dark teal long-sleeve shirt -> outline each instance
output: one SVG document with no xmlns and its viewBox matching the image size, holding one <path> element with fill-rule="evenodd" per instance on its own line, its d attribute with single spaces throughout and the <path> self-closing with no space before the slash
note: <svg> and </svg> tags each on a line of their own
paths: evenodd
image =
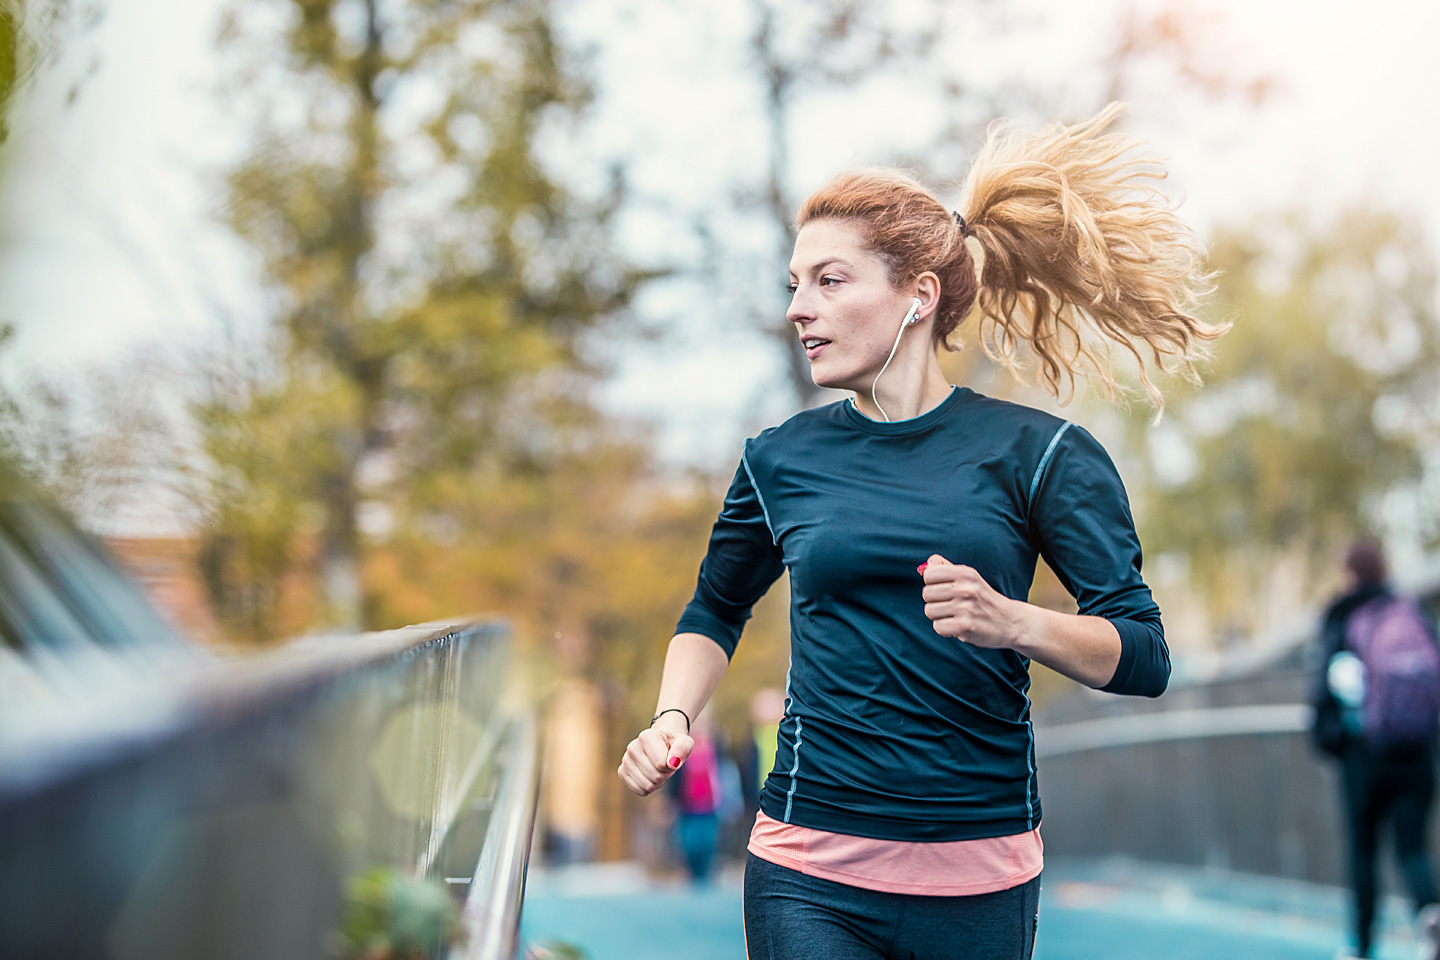
<svg viewBox="0 0 1440 960">
<path fill-rule="evenodd" d="M 1013 651 L 980 648 L 936 633 L 924 613 L 918 565 L 935 553 L 975 569 L 1006 597 L 1025 600 L 1042 555 L 1077 601 L 1079 614 L 1108 618 L 1121 638 L 1121 658 L 1106 691 L 1158 696 L 1167 684 L 1170 666 L 1159 612 L 1141 575 L 1141 553 L 1123 484 L 1104 449 L 1084 429 L 1039 411 L 956 388 L 942 404 L 918 418 L 892 423 L 870 421 L 848 401 L 804 412 L 748 441 L 704 557 L 695 594 L 676 629 L 706 635 L 732 655 L 754 602 L 788 569 L 791 592 L 791 662 L 776 762 L 762 792 L 762 810 L 777 820 L 829 831 L 883 839 L 940 841 L 1009 835 L 1035 828 L 1041 817 L 1030 719 L 1028 660 Z"/>
</svg>

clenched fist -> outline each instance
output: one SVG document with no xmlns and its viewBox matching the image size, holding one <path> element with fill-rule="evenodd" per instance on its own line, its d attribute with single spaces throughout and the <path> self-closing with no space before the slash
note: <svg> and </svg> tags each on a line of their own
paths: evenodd
<svg viewBox="0 0 1440 960">
<path fill-rule="evenodd" d="M 620 778 L 636 795 L 647 796 L 654 792 L 677 771 L 691 753 L 695 743 L 685 730 L 684 720 L 672 713 L 661 716 L 651 728 L 644 730 L 630 742 L 618 770 Z"/>
<path fill-rule="evenodd" d="M 1030 605 L 1004 596 L 992 588 L 976 570 L 969 566 L 953 564 L 936 553 L 918 568 L 925 581 L 922 596 L 925 602 L 924 611 L 938 634 L 986 648 L 1014 648 L 1021 642 Z"/>
</svg>

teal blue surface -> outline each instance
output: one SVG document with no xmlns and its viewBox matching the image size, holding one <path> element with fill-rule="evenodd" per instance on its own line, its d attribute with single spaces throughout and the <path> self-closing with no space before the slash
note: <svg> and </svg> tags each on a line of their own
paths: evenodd
<svg viewBox="0 0 1440 960">
<path fill-rule="evenodd" d="M 1322 887 L 1149 870 L 1117 877 L 1110 872 L 1083 869 L 1056 876 L 1047 872 L 1035 960 L 1330 960 L 1344 943 L 1345 902 L 1340 891 Z M 554 941 L 580 947 L 589 960 L 739 960 L 744 957 L 740 891 L 735 880 L 699 890 L 676 887 L 643 888 L 600 875 L 584 884 L 535 883 L 526 897 L 521 941 L 532 946 Z M 1413 960 L 1417 951 L 1397 904 L 1388 904 L 1386 936 L 1377 960 Z"/>
<path fill-rule="evenodd" d="M 522 920 L 522 942 L 530 945 L 557 941 L 582 947 L 588 960 L 741 960 L 744 954 L 740 891 L 734 889 L 715 889 L 693 892 L 656 891 L 652 893 L 616 895 L 528 895 Z"/>
</svg>

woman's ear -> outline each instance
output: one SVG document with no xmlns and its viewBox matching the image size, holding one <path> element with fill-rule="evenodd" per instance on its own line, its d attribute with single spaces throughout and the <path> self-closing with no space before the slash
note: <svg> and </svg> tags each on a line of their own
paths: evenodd
<svg viewBox="0 0 1440 960">
<path fill-rule="evenodd" d="M 918 320 L 927 320 L 932 318 L 938 306 L 941 291 L 940 280 L 934 272 L 926 271 L 918 276 L 915 281 L 916 286 L 914 296 L 920 300 L 921 305 L 917 313 Z"/>
</svg>

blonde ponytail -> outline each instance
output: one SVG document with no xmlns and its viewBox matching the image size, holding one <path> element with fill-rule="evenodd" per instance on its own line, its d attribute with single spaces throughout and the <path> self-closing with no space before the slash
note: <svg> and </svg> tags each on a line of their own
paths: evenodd
<svg viewBox="0 0 1440 960">
<path fill-rule="evenodd" d="M 994 124 L 966 179 L 961 206 L 969 236 L 983 253 L 974 303 L 981 310 L 979 341 L 989 357 L 1014 368 L 1022 343 L 1034 353 L 1043 385 L 1057 397 L 1073 395 L 1075 375 L 1090 374 L 1111 397 L 1119 391 L 1111 355 L 1117 345 L 1135 358 L 1141 385 L 1161 413 L 1164 401 L 1147 368 L 1145 351 L 1159 370 L 1199 381 L 1194 364 L 1229 326 L 1206 323 L 1189 312 L 1210 287 L 1203 247 L 1157 186 L 1166 174 L 1156 161 L 1143 155 L 1137 138 L 1108 131 L 1124 108 L 1117 102 L 1087 121 L 1027 135 L 1003 123 Z"/>
</svg>

